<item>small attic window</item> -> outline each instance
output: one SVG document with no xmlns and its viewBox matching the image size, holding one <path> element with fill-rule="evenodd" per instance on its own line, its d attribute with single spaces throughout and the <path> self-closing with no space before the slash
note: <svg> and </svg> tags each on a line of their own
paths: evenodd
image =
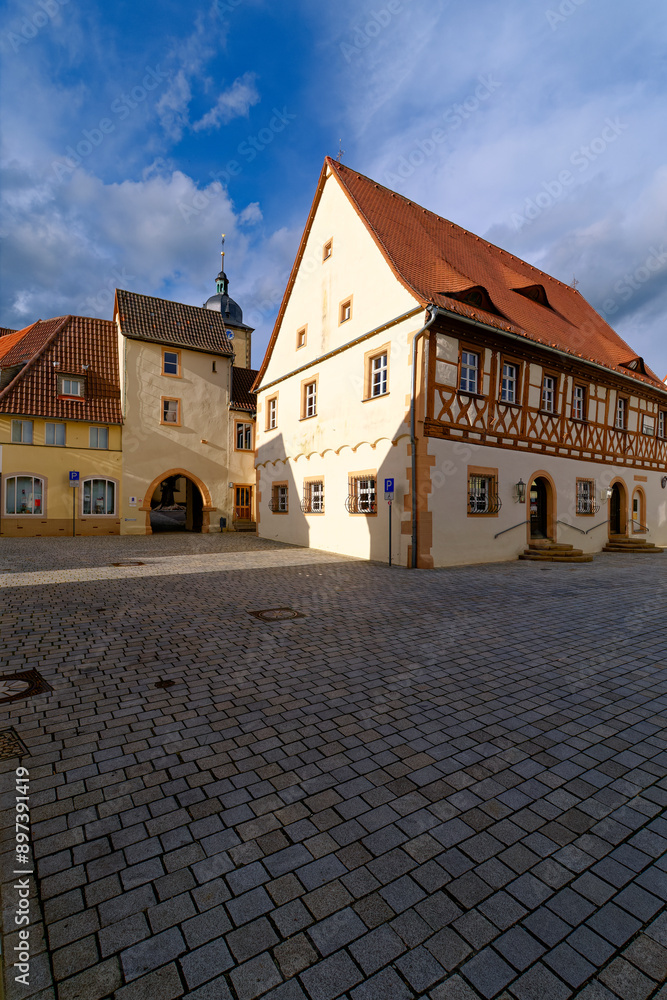
<svg viewBox="0 0 667 1000">
<path fill-rule="evenodd" d="M 641 356 L 637 356 L 627 362 L 621 363 L 621 367 L 623 367 L 641 374 L 647 375 L 644 361 Z"/>
<path fill-rule="evenodd" d="M 330 258 L 332 256 L 333 248 L 333 239 L 330 239 L 324 244 L 323 249 L 323 254 L 322 258 L 323 262 Z"/>
<path fill-rule="evenodd" d="M 440 293 L 474 308 L 496 315 L 502 315 L 493 303 L 486 289 L 481 286 L 474 286 L 474 287 L 455 292 L 444 291 Z"/>
<path fill-rule="evenodd" d="M 512 289 L 517 293 L 548 308 L 551 308 L 550 304 L 547 298 L 546 292 L 544 288 L 541 284 L 535 284 Z"/>
</svg>

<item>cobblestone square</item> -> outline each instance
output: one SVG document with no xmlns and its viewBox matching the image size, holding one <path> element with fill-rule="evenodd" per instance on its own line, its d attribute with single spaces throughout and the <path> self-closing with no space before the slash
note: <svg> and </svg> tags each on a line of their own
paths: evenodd
<svg viewBox="0 0 667 1000">
<path fill-rule="evenodd" d="M 10 964 L 15 944 L 14 769 L 28 767 L 34 860 L 30 986 L 16 984 L 12 967 L 5 967 L 6 1000 L 471 1000 L 642 999 L 667 997 L 667 631 L 665 624 L 667 569 L 657 557 L 605 554 L 584 565 L 507 563 L 434 571 L 410 571 L 229 534 L 90 539 L 4 539 L 0 554 L 1 676 L 36 669 L 51 690 L 0 703 L 7 755 L 26 745 L 28 756 L 2 758 L 4 952 Z M 253 612 L 289 607 L 303 617 L 261 620 Z"/>
</svg>

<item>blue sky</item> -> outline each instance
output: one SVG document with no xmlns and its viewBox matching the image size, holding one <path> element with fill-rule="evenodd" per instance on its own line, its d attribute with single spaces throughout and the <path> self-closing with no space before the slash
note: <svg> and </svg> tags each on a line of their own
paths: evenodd
<svg viewBox="0 0 667 1000">
<path fill-rule="evenodd" d="M 232 293 L 255 328 L 253 364 L 261 361 L 325 154 L 336 155 L 342 139 L 344 162 L 570 283 L 575 275 L 580 291 L 663 377 L 667 370 L 667 175 L 665 127 L 667 6 L 660 0 L 631 5 L 613 0 L 380 0 L 374 3 L 247 0 L 132 0 L 103 4 L 76 0 L 5 0 L 0 21 L 2 140 L 2 269 L 0 324 L 17 329 L 39 318 L 71 313 L 111 317 L 114 286 L 200 305 L 214 290 L 221 231 L 227 233 L 226 262 Z"/>
</svg>

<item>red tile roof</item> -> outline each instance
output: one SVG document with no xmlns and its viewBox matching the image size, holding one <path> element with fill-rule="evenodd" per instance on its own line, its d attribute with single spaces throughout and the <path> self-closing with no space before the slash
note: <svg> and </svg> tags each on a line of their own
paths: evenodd
<svg viewBox="0 0 667 1000">
<path fill-rule="evenodd" d="M 0 338 L 14 333 L 19 332 L 12 328 L 8 328 L 0 327 Z"/>
<path fill-rule="evenodd" d="M 257 370 L 233 366 L 232 379 L 232 393 L 231 408 L 239 410 L 256 411 L 257 406 L 256 395 L 251 389 L 258 374 Z"/>
<path fill-rule="evenodd" d="M 120 386 L 116 327 L 112 322 L 93 318 L 67 316 L 33 324 L 2 359 L 0 367 L 5 368 L 25 362 L 13 379 L 0 393 L 0 412 L 56 418 L 62 420 L 80 420 L 103 423 L 122 423 L 120 403 Z M 58 398 L 58 376 L 63 374 L 78 375 L 85 379 L 86 387 L 84 400 Z"/>
<path fill-rule="evenodd" d="M 633 371 L 621 366 L 637 359 L 636 352 L 608 325 L 579 292 L 498 247 L 380 185 L 327 156 L 297 257 L 290 277 L 258 382 L 266 369 L 328 172 L 332 172 L 399 281 L 409 290 L 423 307 L 433 304 L 445 310 L 599 364 L 652 386 L 664 388 L 664 383 L 648 368 Z"/>
<path fill-rule="evenodd" d="M 216 311 L 117 289 L 114 317 L 119 316 L 121 332 L 128 337 L 176 347 L 186 348 L 229 357 L 234 353 L 232 343 L 226 336 L 224 315 Z"/>
</svg>

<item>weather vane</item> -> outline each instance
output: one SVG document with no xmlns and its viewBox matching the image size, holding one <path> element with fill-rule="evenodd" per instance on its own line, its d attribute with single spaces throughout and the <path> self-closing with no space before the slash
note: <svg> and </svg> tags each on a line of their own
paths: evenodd
<svg viewBox="0 0 667 1000">
<path fill-rule="evenodd" d="M 579 282 L 573 274 L 572 284 L 571 282 L 571 287 L 576 290 L 579 284 Z"/>
<path fill-rule="evenodd" d="M 225 241 L 225 236 L 224 232 L 221 236 L 221 243 L 222 247 L 221 254 L 221 270 L 224 271 L 224 259 L 225 253 L 224 249 Z"/>
<path fill-rule="evenodd" d="M 339 149 L 338 154 L 336 158 L 338 163 L 340 163 L 345 151 L 342 148 L 342 137 L 339 141 Z"/>
</svg>

